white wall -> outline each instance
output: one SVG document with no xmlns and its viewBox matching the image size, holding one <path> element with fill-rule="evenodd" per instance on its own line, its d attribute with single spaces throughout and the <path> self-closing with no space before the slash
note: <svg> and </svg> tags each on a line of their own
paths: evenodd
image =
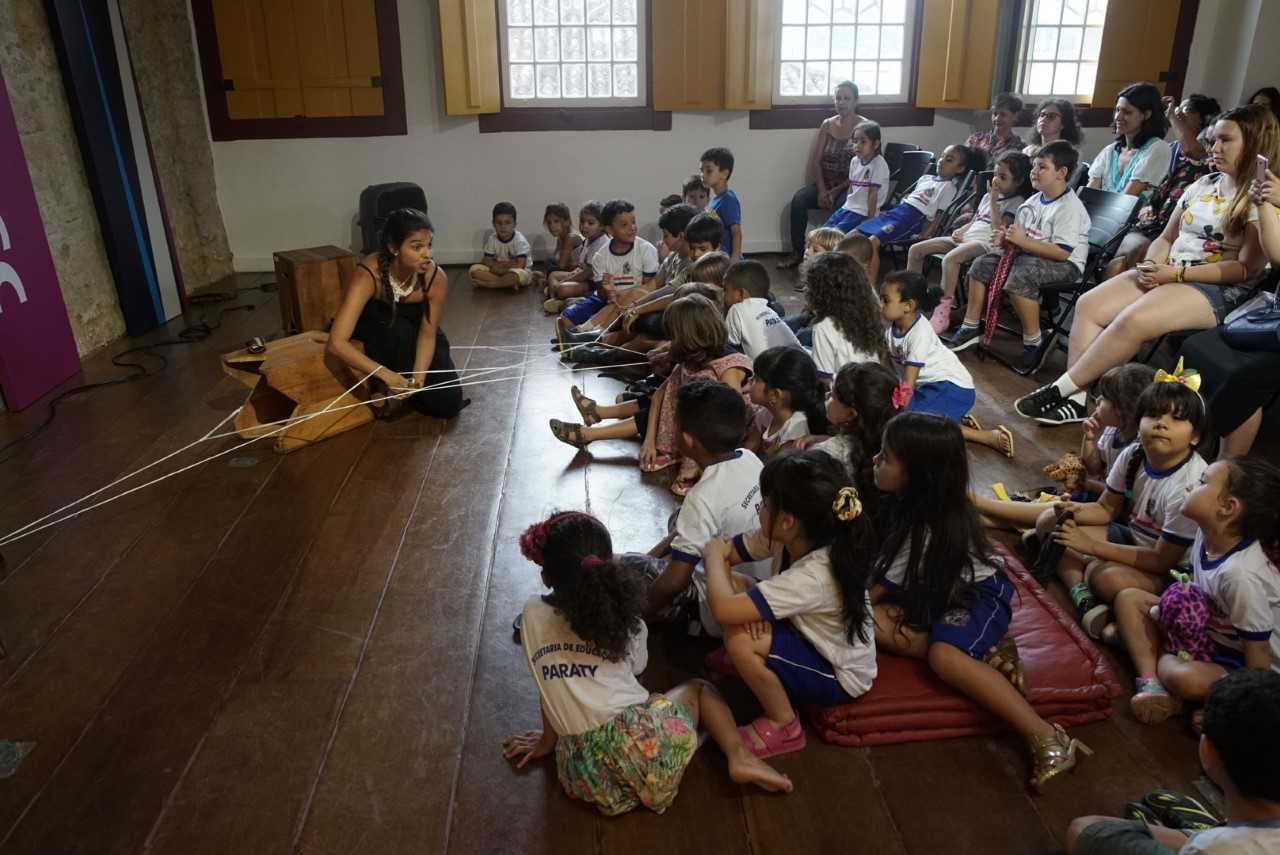
<svg viewBox="0 0 1280 855">
<path fill-rule="evenodd" d="M 359 193 L 366 185 L 405 179 L 423 185 L 436 231 L 436 257 L 447 264 L 475 259 L 495 201 L 511 200 L 521 213 L 521 228 L 537 248 L 547 245 L 540 223 L 545 204 L 564 200 L 573 210 L 585 199 L 631 198 L 638 207 L 642 222 L 652 227 L 660 197 L 679 190 L 680 182 L 697 168 L 700 152 L 716 144 L 731 147 L 737 159 L 732 186 L 742 199 L 746 252 L 780 251 L 786 243 L 786 206 L 801 181 L 814 130 L 749 131 L 747 112 L 675 113 L 671 132 L 553 132 L 480 134 L 476 118 L 444 116 L 441 96 L 436 1 L 399 0 L 408 136 L 374 138 L 213 142 L 219 199 L 237 270 L 270 270 L 272 252 L 329 243 L 359 249 L 354 222 Z M 885 128 L 885 139 L 911 142 L 936 151 L 967 138 L 976 115 L 939 110 L 931 127 Z M 1112 138 L 1106 129 L 1089 129 L 1082 152 L 1089 158 Z"/>
</svg>

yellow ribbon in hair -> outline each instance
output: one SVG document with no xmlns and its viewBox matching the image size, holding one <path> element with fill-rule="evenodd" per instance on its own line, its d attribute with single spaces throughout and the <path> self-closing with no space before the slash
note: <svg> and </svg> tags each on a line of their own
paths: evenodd
<svg viewBox="0 0 1280 855">
<path fill-rule="evenodd" d="M 1179 383 L 1198 393 L 1203 379 L 1197 370 L 1184 368 L 1184 358 L 1180 357 L 1172 373 L 1167 372 L 1162 369 L 1157 371 L 1154 378 L 1154 382 L 1161 383 Z"/>
<path fill-rule="evenodd" d="M 852 487 L 841 487 L 832 505 L 833 512 L 838 519 L 844 522 L 850 522 L 861 515 L 863 508 L 857 490 Z"/>
</svg>

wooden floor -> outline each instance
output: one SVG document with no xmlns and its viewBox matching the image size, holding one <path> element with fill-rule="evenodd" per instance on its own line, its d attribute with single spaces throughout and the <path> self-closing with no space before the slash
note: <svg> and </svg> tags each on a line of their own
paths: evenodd
<svg viewBox="0 0 1280 855">
<path fill-rule="evenodd" d="M 1114 812 L 1157 784 L 1187 791 L 1198 774 L 1194 741 L 1179 721 L 1153 728 L 1135 723 L 1122 699 L 1110 721 L 1076 729 L 1097 754 L 1043 798 L 1027 793 L 1027 753 L 1013 737 L 964 739 L 862 750 L 821 744 L 777 762 L 796 782 L 796 793 L 782 798 L 741 789 L 727 781 L 723 758 L 712 746 L 698 753 L 669 812 L 606 819 L 562 795 L 551 763 L 516 774 L 500 756 L 501 737 L 538 723 L 537 696 L 509 623 L 538 584 L 537 572 L 517 551 L 518 532 L 554 508 L 585 507 L 603 518 L 621 549 L 647 549 L 658 539 L 674 502 L 660 477 L 639 477 L 635 443 L 600 443 L 581 456 L 549 437 L 546 418 L 572 416 L 568 370 L 548 355 L 515 379 L 469 387 L 472 405 L 450 425 L 414 416 L 370 425 L 283 458 L 257 444 L 2 549 L 8 573 L 0 584 L 0 632 L 9 654 L 0 663 L 0 739 L 36 743 L 14 776 L 0 781 L 0 852 L 42 853 L 588 853 L 1042 853 L 1058 851 L 1067 822 L 1077 814 Z M 155 378 L 68 400 L 49 428 L 0 466 L 0 533 L 8 532 L 196 439 L 240 403 L 244 388 L 221 374 L 217 355 L 279 329 L 275 295 L 248 291 L 255 313 L 232 312 L 209 341 L 166 351 L 171 365 Z M 545 343 L 550 329 L 531 293 L 472 293 L 456 270 L 445 324 L 459 363 L 474 368 L 518 364 L 520 356 L 479 346 Z M 1038 468 L 1078 442 L 1074 429 L 1047 429 L 1003 415 L 1018 439 L 1017 467 L 983 448 L 974 452 L 977 484 L 1039 485 Z M 995 423 L 1032 381 L 966 356 L 979 384 L 978 418 Z M 695 674 L 701 653 L 658 633 L 644 683 L 658 690 Z M 42 407 L 0 418 L 0 446 L 44 416 Z M 221 439 L 155 467 L 149 478 L 234 444 Z M 610 400 L 620 384 L 586 372 L 574 375 L 590 394 Z M 117 375 L 103 354 L 89 361 L 79 382 Z M 739 717 L 755 713 L 739 692 Z"/>
</svg>

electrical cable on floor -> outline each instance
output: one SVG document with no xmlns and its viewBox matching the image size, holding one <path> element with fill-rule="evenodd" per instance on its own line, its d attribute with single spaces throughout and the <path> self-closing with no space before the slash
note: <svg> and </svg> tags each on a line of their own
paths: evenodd
<svg viewBox="0 0 1280 855">
<path fill-rule="evenodd" d="M 183 328 L 175 339 L 138 346 L 115 354 L 111 360 L 112 364 L 132 372 L 122 377 L 81 385 L 61 392 L 48 402 L 48 414 L 38 425 L 0 447 L 0 463 L 5 463 L 11 450 L 37 436 L 53 422 L 59 406 L 64 400 L 102 388 L 127 384 L 156 376 L 168 367 L 168 360 L 158 350 L 163 348 L 198 343 L 207 339 L 219 328 L 226 313 L 237 311 L 254 311 L 258 305 L 244 303 L 220 308 L 211 322 L 201 315 L 200 320 Z M 216 291 L 199 293 L 189 296 L 186 301 L 188 307 L 218 305 L 236 300 L 240 294 L 252 291 L 266 291 L 268 285 L 275 284 L 273 278 L 253 285 L 239 287 L 232 291 Z M 146 362 L 124 359 L 135 353 L 160 361 L 159 367 L 149 371 Z"/>
</svg>

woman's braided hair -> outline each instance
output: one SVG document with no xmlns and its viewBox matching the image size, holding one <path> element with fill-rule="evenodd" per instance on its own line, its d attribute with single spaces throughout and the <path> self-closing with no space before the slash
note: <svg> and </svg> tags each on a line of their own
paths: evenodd
<svg viewBox="0 0 1280 855">
<path fill-rule="evenodd" d="M 431 221 L 424 212 L 411 208 L 402 208 L 389 213 L 379 234 L 377 295 L 391 305 L 391 315 L 387 326 L 394 324 L 397 310 L 397 302 L 390 283 L 390 269 L 397 249 L 415 232 L 423 230 L 434 231 Z"/>
</svg>

